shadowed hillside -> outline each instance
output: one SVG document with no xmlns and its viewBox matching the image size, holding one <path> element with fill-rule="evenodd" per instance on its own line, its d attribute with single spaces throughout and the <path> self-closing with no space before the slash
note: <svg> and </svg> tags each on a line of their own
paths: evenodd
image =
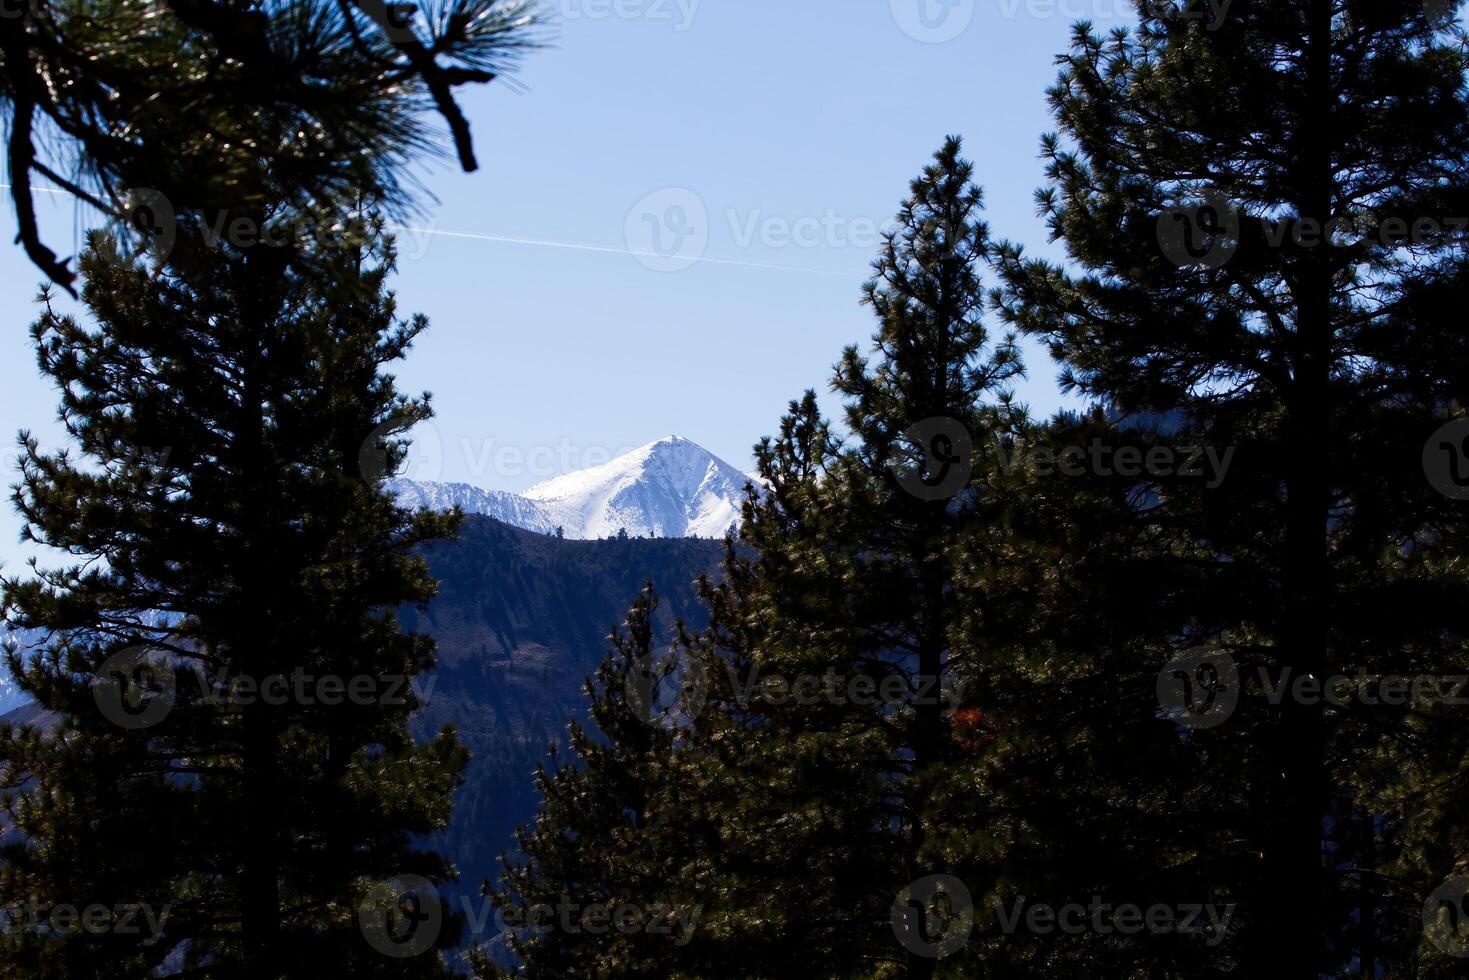
<svg viewBox="0 0 1469 980">
<path fill-rule="evenodd" d="M 723 548 L 721 541 L 693 539 L 564 540 L 519 529 L 489 517 L 469 515 L 459 538 L 427 549 L 433 575 L 440 580 L 439 594 L 424 613 L 410 608 L 401 613 L 405 628 L 429 633 L 439 641 L 439 670 L 417 682 L 426 706 L 413 723 L 415 734 L 423 738 L 452 722 L 473 754 L 444 845 L 461 870 L 461 891 L 475 892 L 484 876 L 497 874 L 497 856 L 512 845 L 513 829 L 533 816 L 537 800 L 531 777 L 552 741 L 562 741 L 568 719 L 584 717 L 586 701 L 581 686 L 606 653 L 608 632 L 622 621 L 644 583 L 653 581 L 663 599 L 659 612 L 660 625 L 670 637 L 676 620 L 701 629 L 708 616 L 695 597 L 694 579 L 703 571 L 715 571 Z M 45 713 L 17 695 L 15 707 L 0 715 L 2 721 L 49 725 Z"/>
<path fill-rule="evenodd" d="M 701 628 L 707 615 L 695 597 L 694 578 L 717 567 L 723 543 L 691 539 L 565 540 L 524 531 L 486 517 L 469 516 L 457 541 L 436 545 L 427 551 L 433 574 L 441 581 L 439 594 L 424 614 L 410 609 L 403 614 L 405 627 L 431 633 L 439 642 L 439 672 L 421 683 L 428 703 L 414 725 L 419 736 L 452 722 L 474 755 L 456 803 L 446 845 L 461 871 L 464 890 L 476 890 L 482 877 L 496 873 L 498 854 L 511 846 L 513 828 L 531 817 L 537 804 L 531 777 L 551 741 L 563 739 L 568 718 L 584 716 L 583 682 L 604 656 L 609 629 L 621 623 L 643 583 L 653 581 L 662 597 L 659 625 L 670 633 L 676 619 Z"/>
</svg>

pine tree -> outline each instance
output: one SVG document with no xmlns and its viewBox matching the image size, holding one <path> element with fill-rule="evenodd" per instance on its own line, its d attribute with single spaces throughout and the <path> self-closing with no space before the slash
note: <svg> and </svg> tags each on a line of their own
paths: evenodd
<svg viewBox="0 0 1469 980">
<path fill-rule="evenodd" d="M 522 0 L 464 0 L 433 6 L 424 17 L 416 5 L 378 0 L 297 0 L 263 3 L 228 0 L 114 0 L 101 4 L 50 0 L 15 4 L 0 20 L 0 103 L 12 124 L 7 135 L 8 177 L 21 245 L 46 276 L 69 291 L 76 273 L 42 241 L 33 201 L 37 177 L 145 231 L 165 234 L 174 250 L 196 248 L 187 216 L 202 216 L 202 224 L 222 232 L 267 201 L 289 201 L 299 228 L 329 227 L 338 207 L 361 196 L 403 207 L 403 166 L 413 155 L 435 149 L 421 112 L 430 107 L 442 118 L 462 169 L 477 169 L 469 127 L 454 94 L 463 85 L 487 83 L 508 70 L 536 43 L 534 10 Z M 167 227 L 169 215 L 185 217 L 182 232 Z"/>
<path fill-rule="evenodd" d="M 957 763 L 949 713 L 953 692 L 984 666 L 980 647 L 956 645 L 964 615 L 956 539 L 967 527 L 992 525 L 995 500 L 985 477 L 994 467 L 996 444 L 1022 418 L 1007 389 L 1022 367 L 1012 341 L 991 342 L 981 320 L 985 300 L 977 269 L 986 248 L 987 229 L 979 219 L 981 197 L 957 138 L 950 139 L 916 180 L 863 292 L 878 321 L 870 360 L 855 346 L 844 351 L 831 385 L 844 398 L 847 442 L 836 439 L 810 391 L 782 420 L 779 436 L 756 447 L 764 492 L 750 496 L 738 551 L 731 549 L 724 583 L 711 590 L 712 626 L 698 647 L 710 682 L 709 706 L 693 724 L 723 836 L 713 875 L 736 893 L 727 904 L 712 902 L 705 921 L 759 971 L 930 977 L 961 942 L 970 911 L 957 907 L 946 917 L 940 894 L 919 894 L 923 909 L 892 912 L 911 885 L 954 874 L 946 816 L 939 804 Z M 932 913 L 954 944 L 932 943 L 925 927 Z"/>
<path fill-rule="evenodd" d="M 1435 4 L 1237 0 L 1214 22 L 1200 4 L 1139 6 L 1140 26 L 1102 36 L 1079 24 L 1050 99 L 1061 133 L 1044 138 L 1050 183 L 1037 200 L 1075 270 L 999 248 L 1007 321 L 1047 341 L 1065 365 L 1063 382 L 1171 452 L 1196 444 L 1235 453 L 1220 483 L 1162 476 L 1139 498 L 1171 571 L 1138 594 L 1134 638 L 1171 630 L 1175 647 L 1216 642 L 1236 658 L 1246 683 L 1236 718 L 1187 739 L 1201 765 L 1199 798 L 1220 804 L 1209 834 L 1195 837 L 1197 856 L 1241 902 L 1237 942 L 1245 974 L 1311 978 L 1351 970 L 1369 976 L 1448 967 L 1425 949 L 1420 909 L 1437 881 L 1466 865 L 1463 843 L 1440 834 L 1461 780 L 1463 716 L 1442 703 L 1390 708 L 1288 695 L 1272 705 L 1252 679 L 1257 669 L 1318 682 L 1343 674 L 1460 674 L 1466 661 L 1462 551 L 1464 512 L 1425 480 L 1422 461 L 1442 424 L 1462 414 L 1464 258 L 1469 116 L 1462 34 Z M 1158 827 L 1160 847 L 1177 844 L 1191 826 Z"/>
<path fill-rule="evenodd" d="M 973 473 L 987 474 L 994 445 L 1017 423 L 1007 384 L 1023 370 L 1012 338 L 992 344 L 981 319 L 985 303 L 978 267 L 987 249 L 988 228 L 978 217 L 982 199 L 957 138 L 951 137 L 913 185 L 863 294 L 878 319 L 871 362 L 852 346 L 841 357 L 831 387 L 843 397 L 850 442 L 837 453 L 822 488 L 832 549 L 842 558 L 831 579 L 845 600 L 831 605 L 828 624 L 850 669 L 890 673 L 902 679 L 902 702 L 878 711 L 874 722 L 890 727 L 896 778 L 888 796 L 896 803 L 903 868 L 894 896 L 908 883 L 950 873 L 947 858 L 933 837 L 945 818 L 933 807 L 933 795 L 952 759 L 945 691 L 956 679 L 982 670 L 983 651 L 954 646 L 961 615 L 953 541 L 961 528 L 982 520 L 992 501 Z M 937 958 L 912 946 L 922 935 L 908 935 L 905 976 L 932 977 Z M 808 603 L 802 608 L 807 617 L 817 610 Z M 903 931 L 920 932 L 910 920 Z"/>
<path fill-rule="evenodd" d="M 911 909 L 894 921 L 892 909 L 909 883 L 951 872 L 934 793 L 951 782 L 952 739 L 943 688 L 958 672 L 978 669 L 976 652 L 953 647 L 962 620 L 953 539 L 964 528 L 988 518 L 987 492 L 970 475 L 991 468 L 993 437 L 1017 422 L 1006 385 L 1021 369 L 1012 342 L 991 343 L 979 318 L 985 301 L 975 266 L 987 248 L 979 195 L 957 139 L 950 139 L 913 186 L 863 295 L 879 319 L 871 360 L 852 347 L 837 366 L 832 386 L 845 397 L 851 442 L 837 441 L 810 391 L 783 417 L 779 435 L 756 447 L 762 490 L 749 489 L 739 540 L 730 539 L 721 581 L 702 584 L 712 614 L 709 630 L 682 640 L 681 668 L 701 681 L 694 697 L 685 683 L 684 722 L 658 747 L 656 765 L 635 767 L 641 739 L 615 729 L 594 767 L 558 770 L 542 787 L 549 804 L 533 837 L 538 878 L 513 880 L 510 894 L 545 896 L 561 889 L 674 894 L 702 909 L 697 938 L 684 949 L 664 948 L 658 967 L 672 976 L 933 976 L 937 959 L 923 945 Z M 641 836 L 614 834 L 605 821 L 622 828 L 629 794 L 605 790 L 613 776 L 654 795 L 638 799 Z M 626 872 L 595 866 L 587 851 L 635 862 L 642 884 L 628 890 Z M 528 968 L 561 971 L 567 963 L 529 946 Z M 598 962 L 613 976 L 626 963 Z M 571 812 L 596 814 L 567 826 Z"/>
<path fill-rule="evenodd" d="M 1215 761 L 1238 746 L 1216 743 L 1203 755 L 1198 742 L 1178 737 L 1178 722 L 1159 705 L 1159 664 L 1171 657 L 1178 620 L 1192 614 L 1189 572 L 1212 557 L 1196 546 L 1190 551 L 1152 522 L 1150 478 L 1056 463 L 1096 449 L 1138 451 L 1147 446 L 1140 434 L 1120 432 L 1103 411 L 1020 424 L 1003 439 L 985 479 L 992 506 L 952 541 L 962 619 L 956 648 L 983 652 L 951 715 L 953 765 L 936 795 L 944 851 L 973 898 L 976 922 L 970 941 L 940 966 L 954 977 L 1233 975 L 1239 965 L 1231 931 L 1211 925 L 1186 932 L 1118 929 L 1121 906 L 1166 910 L 1206 905 L 1234 925 L 1228 862 L 1249 860 L 1243 845 L 1219 830 L 1252 801 Z M 1069 921 L 1086 920 L 1081 929 L 1031 929 L 1026 918 L 1033 908 L 1070 908 Z"/>
<path fill-rule="evenodd" d="M 403 356 L 427 321 L 399 319 L 385 282 L 393 267 L 393 248 L 375 223 L 360 246 L 299 258 L 287 247 L 217 248 L 186 272 L 155 273 L 127 259 L 109 238 L 94 232 L 83 260 L 83 297 L 95 330 L 47 307 L 33 330 L 41 369 L 62 391 L 60 419 L 82 455 L 49 454 L 24 433 L 16 499 L 28 539 L 74 555 L 79 564 L 4 580 L 7 620 L 51 637 L 35 659 L 8 658 L 17 682 L 53 720 L 0 730 L 0 763 L 7 820 L 20 833 L 7 839 L 0 868 L 0 904 L 143 906 L 169 913 L 160 935 L 23 929 L 5 934 L 4 973 L 13 976 L 151 976 L 160 963 L 210 977 L 431 976 L 444 972 L 436 950 L 454 945 L 460 924 L 448 913 L 417 938 L 384 928 L 402 924 L 388 880 L 396 878 L 423 912 L 430 887 L 453 876 L 451 862 L 416 839 L 444 826 L 465 756 L 451 729 L 420 745 L 408 733 L 408 718 L 419 703 L 410 682 L 434 665 L 432 639 L 400 631 L 397 608 L 427 602 L 436 587 L 415 547 L 453 531 L 458 516 L 400 510 L 380 483 L 407 452 L 399 433 L 429 415 L 428 402 L 400 395 L 383 368 Z M 425 955 L 397 958 L 379 951 L 419 942 Z"/>
<path fill-rule="evenodd" d="M 710 610 L 710 627 L 687 645 L 705 687 L 703 708 L 693 719 L 681 760 L 687 783 L 679 789 L 682 808 L 662 816 L 687 838 L 708 841 L 706 863 L 679 873 L 684 880 L 707 881 L 702 936 L 715 964 L 737 964 L 752 975 L 862 975 L 901 956 L 888 922 L 890 905 L 906 874 L 899 766 L 899 737 L 880 706 L 869 700 L 879 679 L 897 674 L 853 650 L 854 642 L 832 622 L 850 611 L 844 593 L 847 547 L 837 543 L 827 490 L 839 448 L 810 391 L 782 418 L 779 434 L 756 447 L 762 490 L 748 490 L 740 536 L 728 541 L 720 581 L 704 580 L 700 590 Z M 739 971 L 725 965 L 711 975 L 734 976 Z"/>
<path fill-rule="evenodd" d="M 689 868 L 700 860 L 692 835 L 680 833 L 685 823 L 666 819 L 685 803 L 674 757 L 680 731 L 673 722 L 679 680 L 676 659 L 660 659 L 657 650 L 656 597 L 650 584 L 631 608 L 623 628 L 612 634 L 610 651 L 586 686 L 594 731 L 572 721 L 569 728 L 570 761 L 561 762 L 553 745 L 551 770 L 537 769 L 536 784 L 543 797 L 535 822 L 519 831 L 517 858 L 503 858 L 506 873 L 497 887 L 485 886 L 508 929 L 508 949 L 522 961 L 526 977 L 700 977 L 714 964 L 693 965 L 699 948 L 691 948 L 703 909 L 693 880 L 669 870 Z M 484 949 L 476 955 L 476 970 L 483 977 L 504 975 Z"/>
</svg>

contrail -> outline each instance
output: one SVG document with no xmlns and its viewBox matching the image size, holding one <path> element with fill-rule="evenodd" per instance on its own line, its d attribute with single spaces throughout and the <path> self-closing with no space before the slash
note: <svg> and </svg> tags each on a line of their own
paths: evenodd
<svg viewBox="0 0 1469 980">
<path fill-rule="evenodd" d="M 390 231 L 442 237 L 616 254 L 659 259 L 677 258 L 692 263 L 700 263 L 849 278 L 846 274 L 829 270 L 790 266 L 714 257 L 671 256 L 656 252 L 611 246 L 538 239 L 395 225 L 388 225 Z M 69 196 L 69 192 L 57 188 L 35 187 L 33 191 L 61 196 Z M 0 182 L 0 189 L 11 190 L 11 185 Z"/>
<path fill-rule="evenodd" d="M 32 186 L 32 192 L 55 194 L 61 196 L 69 196 L 69 192 L 59 189 L 46 187 Z M 7 190 L 13 189 L 8 183 L 0 183 L 0 189 Z"/>
<path fill-rule="evenodd" d="M 736 266 L 769 270 L 835 276 L 846 278 L 845 274 L 833 271 L 712 257 L 672 256 L 658 252 L 610 246 L 494 235 L 402 226 L 386 226 L 394 231 L 454 238 L 477 240 L 618 254 L 659 259 L 677 258 L 681 261 Z"/>
</svg>

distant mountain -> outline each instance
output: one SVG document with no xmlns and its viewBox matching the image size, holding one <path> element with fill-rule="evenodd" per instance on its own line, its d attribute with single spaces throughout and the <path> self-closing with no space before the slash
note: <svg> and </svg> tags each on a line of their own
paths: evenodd
<svg viewBox="0 0 1469 980">
<path fill-rule="evenodd" d="M 29 703 L 29 696 L 23 693 L 11 678 L 8 671 L 2 663 L 0 663 L 0 715 L 13 710 Z"/>
<path fill-rule="evenodd" d="M 32 653 L 44 644 L 45 635 L 42 631 L 13 629 L 7 625 L 0 629 L 0 645 L 21 651 L 24 658 L 28 661 Z M 19 687 L 10 676 L 9 671 L 4 662 L 0 660 L 0 716 L 30 703 L 30 697 L 21 691 Z"/>
<path fill-rule="evenodd" d="M 720 538 L 738 521 L 740 505 L 750 477 L 689 440 L 670 435 L 625 454 L 605 464 L 560 476 L 536 485 L 519 495 L 469 486 L 394 479 L 388 485 L 407 506 L 438 509 L 460 506 L 466 513 L 483 514 L 527 530 L 548 534 L 560 526 L 568 539 L 614 538 L 623 529 L 629 536 Z"/>
<path fill-rule="evenodd" d="M 400 505 L 416 509 L 447 510 L 458 505 L 465 513 L 487 516 L 523 529 L 548 534 L 554 532 L 556 526 L 543 508 L 537 503 L 523 496 L 503 491 L 488 490 L 463 483 L 441 483 L 395 478 L 388 481 L 389 488 L 397 497 Z"/>
</svg>

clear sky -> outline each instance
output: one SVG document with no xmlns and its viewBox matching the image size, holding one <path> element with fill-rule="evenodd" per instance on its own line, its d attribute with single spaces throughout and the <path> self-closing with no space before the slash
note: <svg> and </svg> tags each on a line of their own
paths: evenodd
<svg viewBox="0 0 1469 980">
<path fill-rule="evenodd" d="M 754 441 L 773 431 L 786 402 L 810 386 L 822 390 L 842 346 L 869 338 L 872 315 L 857 303 L 880 226 L 889 221 L 911 180 L 948 133 L 962 134 L 985 191 L 991 232 L 1053 256 L 1031 196 L 1042 181 L 1038 137 L 1051 127 L 1044 98 L 1074 20 L 1090 19 L 1103 29 L 1128 18 L 1123 0 L 548 0 L 553 47 L 532 54 L 516 80 L 465 92 L 481 169 L 467 176 L 448 163 L 422 167 L 423 217 L 400 236 L 399 296 L 403 310 L 425 312 L 433 323 L 398 374 L 405 390 L 432 390 L 438 415 L 414 474 L 513 491 L 668 434 L 682 434 L 745 470 Z M 0 436 L 31 427 L 49 447 L 59 446 L 54 393 L 38 376 L 27 336 L 38 274 L 12 240 L 16 222 L 7 202 L 0 225 Z M 1032 346 L 1022 397 L 1041 415 L 1059 406 L 1054 366 Z M 61 197 L 44 203 L 51 245 L 70 251 L 83 215 Z M 15 570 L 18 522 L 7 505 L 0 516 L 0 557 Z M 1 475 L 14 482 L 13 451 L 6 450 Z"/>
</svg>

